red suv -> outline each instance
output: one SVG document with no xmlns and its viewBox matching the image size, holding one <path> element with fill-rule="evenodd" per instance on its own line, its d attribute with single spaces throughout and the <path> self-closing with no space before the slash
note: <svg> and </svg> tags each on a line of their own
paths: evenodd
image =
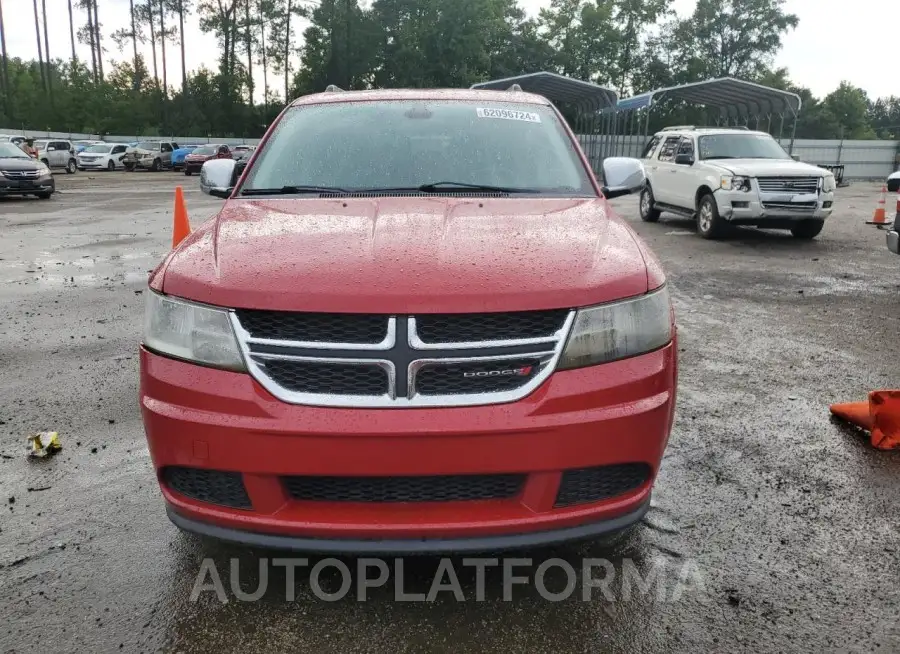
<svg viewBox="0 0 900 654">
<path fill-rule="evenodd" d="M 219 214 L 188 236 L 151 275 L 141 356 L 140 400 L 147 439 L 169 516 L 181 529 L 256 546 L 351 553 L 466 551 L 501 549 L 596 537 L 632 526 L 645 513 L 673 420 L 676 382 L 675 325 L 665 278 L 657 259 L 603 198 L 631 192 L 644 182 L 638 160 L 607 159 L 601 189 L 562 115 L 543 97 L 514 91 L 418 90 L 323 93 L 300 98 L 283 111 L 245 170 L 232 159 L 205 163 L 200 188 L 226 200 Z"/>
<path fill-rule="evenodd" d="M 232 152 L 226 144 L 200 146 L 184 157 L 184 175 L 190 176 L 194 173 L 199 173 L 203 164 L 207 161 L 215 159 L 229 159 L 233 158 Z"/>
</svg>

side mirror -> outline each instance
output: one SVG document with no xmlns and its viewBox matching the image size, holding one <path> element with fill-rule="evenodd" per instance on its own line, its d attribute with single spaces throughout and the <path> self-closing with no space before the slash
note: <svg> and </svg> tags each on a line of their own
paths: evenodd
<svg viewBox="0 0 900 654">
<path fill-rule="evenodd" d="M 53 146 L 48 146 L 46 150 L 48 152 L 56 151 L 56 148 Z"/>
<path fill-rule="evenodd" d="M 677 154 L 675 158 L 675 165 L 681 165 L 692 166 L 694 163 L 694 156 L 691 154 L 682 153 L 684 154 Z"/>
<path fill-rule="evenodd" d="M 609 157 L 604 160 L 602 166 L 605 185 L 601 189 L 604 196 L 608 199 L 630 194 L 640 189 L 647 180 L 642 162 L 638 159 L 622 157 Z"/>
<path fill-rule="evenodd" d="M 236 182 L 236 162 L 228 159 L 212 159 L 205 162 L 201 167 L 200 186 L 202 192 L 215 197 L 226 198 L 230 196 Z"/>
</svg>

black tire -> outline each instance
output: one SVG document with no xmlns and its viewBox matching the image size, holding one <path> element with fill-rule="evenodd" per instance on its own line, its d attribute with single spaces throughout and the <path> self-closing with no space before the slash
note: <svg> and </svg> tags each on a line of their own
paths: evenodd
<svg viewBox="0 0 900 654">
<path fill-rule="evenodd" d="M 697 225 L 697 232 L 702 238 L 713 240 L 721 237 L 726 230 L 727 226 L 719 214 L 716 201 L 712 194 L 708 193 L 699 200 L 696 219 Z"/>
<path fill-rule="evenodd" d="M 799 222 L 792 226 L 790 230 L 793 236 L 798 239 L 806 240 L 810 240 L 819 235 L 823 228 L 825 222 L 824 220 L 808 219 Z"/>
<path fill-rule="evenodd" d="M 152 172 L 157 172 L 160 170 L 161 166 L 161 161 L 158 159 L 154 159 L 154 160 L 150 168 L 151 173 Z"/>
<path fill-rule="evenodd" d="M 43 199 L 46 200 L 51 198 L 52 194 L 52 192 L 40 192 L 42 193 L 37 193 L 36 195 L 39 199 Z"/>
<path fill-rule="evenodd" d="M 190 169 L 185 168 L 184 171 L 184 175 L 186 176 L 190 176 L 192 175 L 192 171 L 188 170 Z"/>
<path fill-rule="evenodd" d="M 116 167 L 114 162 L 111 158 L 108 162 L 107 169 L 109 172 L 115 171 Z"/>
<path fill-rule="evenodd" d="M 641 191 L 639 203 L 639 210 L 641 219 L 645 222 L 656 222 L 660 219 L 661 212 L 654 208 L 655 200 L 650 185 L 645 185 Z"/>
<path fill-rule="evenodd" d="M 49 160 L 47 159 L 41 159 L 41 162 L 46 166 L 49 168 Z"/>
<path fill-rule="evenodd" d="M 896 193 L 896 192 L 900 191 L 900 177 L 895 179 L 891 179 L 887 181 L 887 190 L 892 193 Z"/>
<path fill-rule="evenodd" d="M 135 165 L 133 164 L 124 164 L 126 172 L 133 172 L 135 169 Z"/>
<path fill-rule="evenodd" d="M 66 170 L 65 168 L 67 174 L 75 174 L 77 170 L 77 163 L 75 159 L 70 159 L 67 163 Z"/>
</svg>

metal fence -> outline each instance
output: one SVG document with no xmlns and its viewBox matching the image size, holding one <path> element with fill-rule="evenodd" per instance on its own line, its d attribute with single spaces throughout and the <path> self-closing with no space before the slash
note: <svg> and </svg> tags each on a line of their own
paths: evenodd
<svg viewBox="0 0 900 654">
<path fill-rule="evenodd" d="M 817 165 L 844 165 L 844 180 L 883 179 L 900 167 L 900 141 L 872 140 L 811 140 L 797 139 L 794 144 L 794 154 L 801 161 Z M 584 151 L 590 154 L 594 171 L 600 172 L 602 159 L 607 155 L 639 157 L 646 141 L 642 136 L 620 135 L 578 135 Z M 210 136 L 163 136 L 107 135 L 104 140 L 111 142 L 127 143 L 142 140 L 166 139 L 181 144 L 225 143 L 230 145 L 247 144 L 257 144 L 260 139 L 225 138 Z M 99 139 L 98 135 L 11 129 L 0 127 L 0 134 L 20 134 L 37 139 L 55 138 L 75 141 Z M 781 144 L 787 149 L 790 140 L 785 138 Z"/>
<path fill-rule="evenodd" d="M 226 138 L 213 136 L 141 135 L 107 135 L 102 139 L 107 142 L 120 143 L 129 143 L 144 140 L 162 140 L 171 141 L 181 144 L 189 144 L 224 143 L 230 145 L 237 145 L 244 144 L 257 145 L 260 139 L 242 138 Z M 74 141 L 91 140 L 101 140 L 98 134 L 71 133 L 47 131 L 27 130 L 0 127 L 0 135 L 21 135 L 31 138 L 44 140 L 49 139 L 61 139 Z"/>
<path fill-rule="evenodd" d="M 816 165 L 844 165 L 844 180 L 855 180 L 883 179 L 900 167 L 900 141 L 874 140 L 811 140 L 797 139 L 794 144 L 793 153 L 801 161 Z M 579 135 L 579 140 L 585 152 L 590 153 L 594 170 L 599 173 L 602 161 L 605 156 L 639 157 L 647 141 L 642 136 Z M 783 139 L 781 143 L 787 149 L 791 139 Z"/>
</svg>

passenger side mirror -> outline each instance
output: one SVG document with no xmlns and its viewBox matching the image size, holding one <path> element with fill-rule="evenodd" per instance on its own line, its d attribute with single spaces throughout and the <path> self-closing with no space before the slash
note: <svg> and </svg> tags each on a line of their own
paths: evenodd
<svg viewBox="0 0 900 654">
<path fill-rule="evenodd" d="M 236 183 L 236 161 L 229 159 L 212 159 L 202 164 L 201 171 L 200 187 L 202 192 L 215 197 L 228 198 L 231 194 Z"/>
<path fill-rule="evenodd" d="M 603 171 L 604 185 L 601 190 L 604 196 L 608 199 L 630 194 L 638 190 L 644 185 L 646 178 L 642 162 L 638 159 L 623 157 L 609 157 L 604 160 L 602 165 Z"/>
<path fill-rule="evenodd" d="M 675 165 L 685 165 L 689 166 L 693 165 L 694 161 L 694 156 L 691 154 L 684 153 L 680 154 L 677 154 L 675 158 Z"/>
</svg>

